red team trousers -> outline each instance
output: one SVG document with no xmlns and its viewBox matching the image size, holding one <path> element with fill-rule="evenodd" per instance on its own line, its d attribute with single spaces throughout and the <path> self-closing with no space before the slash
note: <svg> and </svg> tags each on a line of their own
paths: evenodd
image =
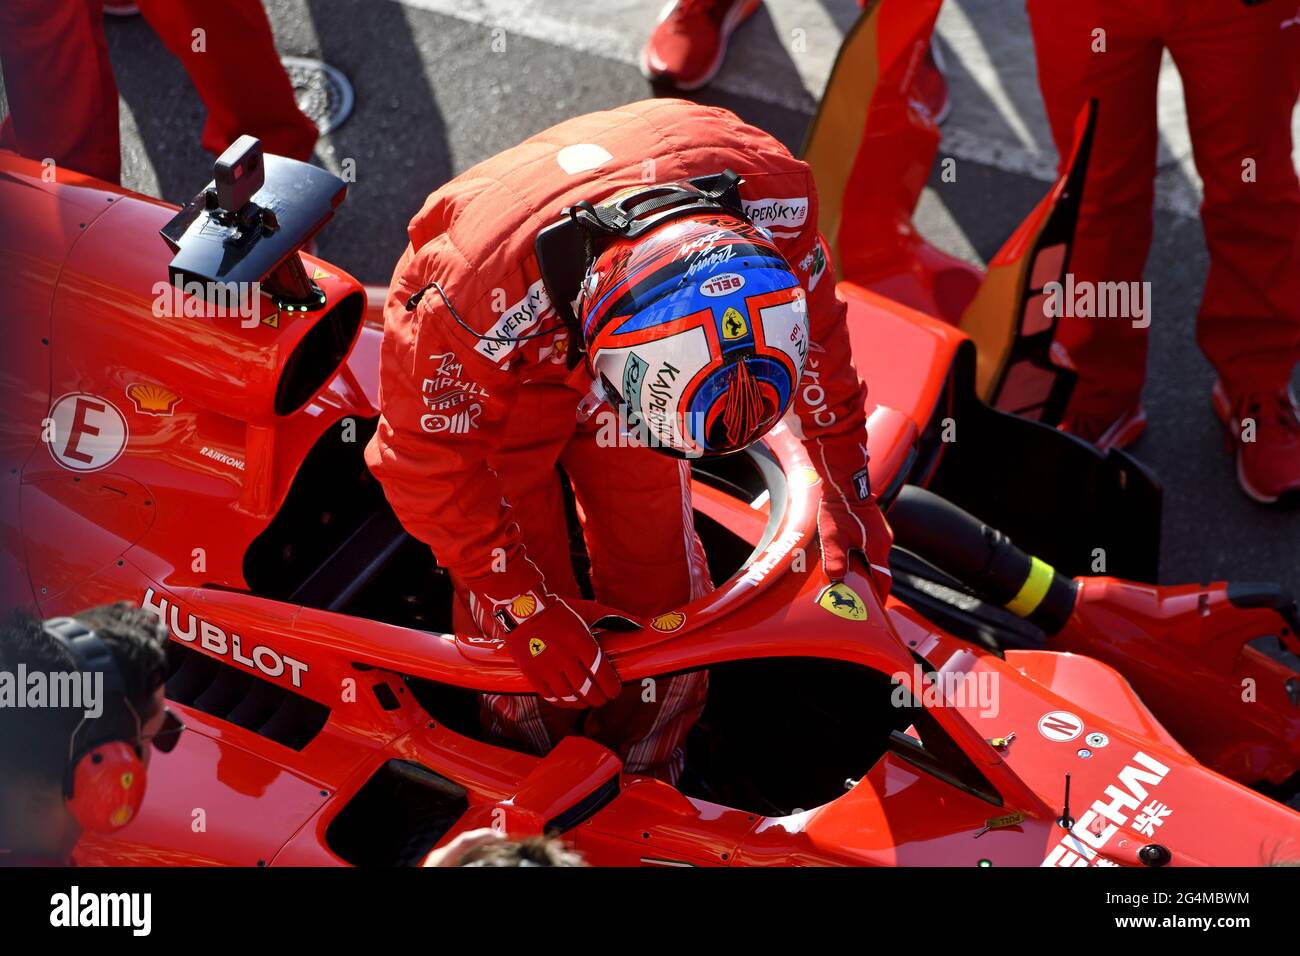
<svg viewBox="0 0 1300 956">
<path fill-rule="evenodd" d="M 37 160 L 52 159 L 59 165 L 111 182 L 120 181 L 120 153 L 117 92 L 104 33 L 102 0 L 4 0 L 0 5 L 0 51 L 11 114 L 0 128 L 0 145 Z M 260 0 L 139 0 L 140 11 L 168 48 L 183 63 L 208 112 L 201 144 L 212 153 L 220 153 L 243 132 L 258 136 L 268 152 L 306 160 L 311 154 L 318 134 L 315 125 L 297 107 L 291 85 L 276 53 L 269 22 Z M 203 29 L 201 45 L 193 33 Z"/>
<path fill-rule="evenodd" d="M 1300 4 L 1295 0 L 1269 0 L 1250 7 L 1237 0 L 1028 0 L 1042 92 L 1059 154 L 1068 156 L 1075 117 L 1090 96 L 1099 99 L 1099 112 L 1071 265 L 1076 282 L 1140 281 L 1152 236 L 1152 212 L 1157 155 L 1157 79 L 1163 50 L 1168 48 L 1182 79 L 1195 164 L 1205 189 L 1201 213 L 1210 264 L 1197 324 L 1198 343 L 1231 392 L 1281 389 L 1300 358 L 1300 188 L 1292 158 L 1291 119 L 1300 89 Z M 1089 319 L 1063 317 L 1057 334 L 1081 373 L 1074 409 L 1115 416 L 1136 403 L 1145 375 L 1147 331 L 1121 318 Z M 1095 31 L 1104 30 L 1105 51 L 1093 51 L 1101 38 Z"/>
</svg>

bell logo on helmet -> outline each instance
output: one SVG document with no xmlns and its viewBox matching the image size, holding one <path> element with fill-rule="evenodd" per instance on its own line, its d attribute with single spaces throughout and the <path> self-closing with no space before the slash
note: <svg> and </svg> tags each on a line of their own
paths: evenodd
<svg viewBox="0 0 1300 956">
<path fill-rule="evenodd" d="M 699 288 L 702 295 L 713 298 L 731 294 L 739 291 L 746 285 L 743 277 L 736 273 L 723 273 L 712 276 L 700 283 Z"/>
<path fill-rule="evenodd" d="M 748 326 L 744 318 L 735 308 L 729 307 L 724 314 L 722 324 L 723 339 L 734 340 L 744 337 L 748 332 Z"/>
</svg>

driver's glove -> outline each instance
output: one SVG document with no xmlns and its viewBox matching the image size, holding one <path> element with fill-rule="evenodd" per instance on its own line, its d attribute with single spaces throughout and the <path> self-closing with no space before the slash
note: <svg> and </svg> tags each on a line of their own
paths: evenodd
<svg viewBox="0 0 1300 956">
<path fill-rule="evenodd" d="M 544 589 L 539 580 L 535 587 L 504 600 L 489 597 L 469 582 L 471 610 L 485 635 L 501 639 L 533 688 L 544 699 L 559 706 L 578 708 L 602 706 L 618 694 L 621 682 L 611 662 L 582 618 L 562 599 Z"/>
<path fill-rule="evenodd" d="M 562 600 L 557 599 L 550 606 L 505 636 L 506 646 L 536 691 L 546 700 L 557 705 L 577 708 L 602 706 L 618 694 L 621 682 L 611 662 L 583 620 Z"/>
<path fill-rule="evenodd" d="M 807 444 L 815 467 L 823 482 L 823 492 L 818 514 L 818 530 L 821 541 L 823 568 L 829 579 L 835 582 L 842 581 L 847 573 L 850 552 L 858 551 L 871 566 L 871 572 L 883 599 L 891 584 L 889 556 L 893 535 L 870 489 L 866 450 L 859 438 L 816 439 Z"/>
</svg>

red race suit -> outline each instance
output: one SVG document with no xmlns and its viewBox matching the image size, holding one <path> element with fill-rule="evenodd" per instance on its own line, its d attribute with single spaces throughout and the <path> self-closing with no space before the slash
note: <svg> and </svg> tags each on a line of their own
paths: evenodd
<svg viewBox="0 0 1300 956">
<path fill-rule="evenodd" d="M 473 620 L 488 637 L 500 636 L 502 613 L 525 618 L 552 600 L 580 595 L 572 566 L 560 472 L 569 479 L 578 506 L 596 601 L 632 614 L 651 615 L 677 608 L 711 588 L 703 550 L 693 528 L 688 465 L 650 449 L 597 443 L 597 418 L 581 421 L 578 408 L 592 382 L 584 364 L 569 369 L 570 336 L 552 307 L 533 251 L 536 235 L 580 199 L 597 202 L 630 189 L 733 170 L 742 177 L 741 198 L 751 221 L 769 231 L 807 292 L 811 343 L 807 366 L 788 422 L 806 442 L 831 496 L 856 498 L 854 485 L 866 464 L 865 389 L 852 366 L 844 304 L 837 299 L 826 245 L 817 228 L 817 203 L 811 170 L 772 137 L 724 110 L 676 100 L 656 99 L 568 120 L 468 170 L 430 195 L 408 227 L 410 243 L 396 267 L 386 302 L 380 383 L 381 420 L 365 455 L 405 529 L 429 545 L 473 610 L 461 607 L 457 628 Z M 703 707 L 708 674 L 701 672 L 666 678 L 651 694 L 637 681 L 604 706 L 588 710 L 555 707 L 532 695 L 484 695 L 484 722 L 492 736 L 540 754 L 566 734 L 583 733 L 618 751 L 628 770 L 674 779 L 680 770 L 682 741 Z M 447 299 L 428 287 L 436 281 Z M 468 330 L 451 315 L 449 301 Z"/>
<path fill-rule="evenodd" d="M 1231 392 L 1282 390 L 1300 357 L 1300 188 L 1292 156 L 1291 116 L 1300 92 L 1300 1 L 1270 0 L 1251 5 L 1235 0 L 1028 0 L 1042 93 L 1060 156 L 1069 156 L 1075 117 L 1090 97 L 1099 100 L 1098 117 L 1070 265 L 1077 283 L 1140 282 L 1152 237 L 1154 185 L 1157 163 L 1157 83 L 1163 51 L 1168 49 L 1182 79 L 1193 157 L 1205 191 L 1200 214 L 1211 261 L 1196 328 L 1199 345 Z M 1135 404 L 1146 374 L 1147 328 L 1121 318 L 1083 319 L 1068 314 L 1061 319 L 1058 334 L 1080 374 L 1071 410 L 1109 420 Z"/>
<path fill-rule="evenodd" d="M 52 160 L 55 164 L 116 184 L 120 177 L 118 95 L 105 38 L 103 0 L 4 0 L 0 5 L 0 55 L 11 114 L 0 127 L 0 145 L 37 161 Z M 260 0 L 138 0 L 141 12 L 169 50 L 181 60 L 208 111 L 201 145 L 218 155 L 243 133 L 259 136 L 266 151 L 302 160 L 310 159 L 317 137 L 316 125 L 297 108 L 292 85 L 275 49 L 270 23 Z"/>
</svg>

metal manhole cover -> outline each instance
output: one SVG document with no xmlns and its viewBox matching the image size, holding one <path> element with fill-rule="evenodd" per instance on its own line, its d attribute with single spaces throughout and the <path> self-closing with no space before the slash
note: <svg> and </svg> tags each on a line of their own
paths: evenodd
<svg viewBox="0 0 1300 956">
<path fill-rule="evenodd" d="M 354 96 L 351 84 L 341 71 L 319 60 L 310 58 L 286 56 L 281 59 L 290 79 L 298 106 L 317 126 L 322 136 L 343 125 L 353 109 Z"/>
</svg>

